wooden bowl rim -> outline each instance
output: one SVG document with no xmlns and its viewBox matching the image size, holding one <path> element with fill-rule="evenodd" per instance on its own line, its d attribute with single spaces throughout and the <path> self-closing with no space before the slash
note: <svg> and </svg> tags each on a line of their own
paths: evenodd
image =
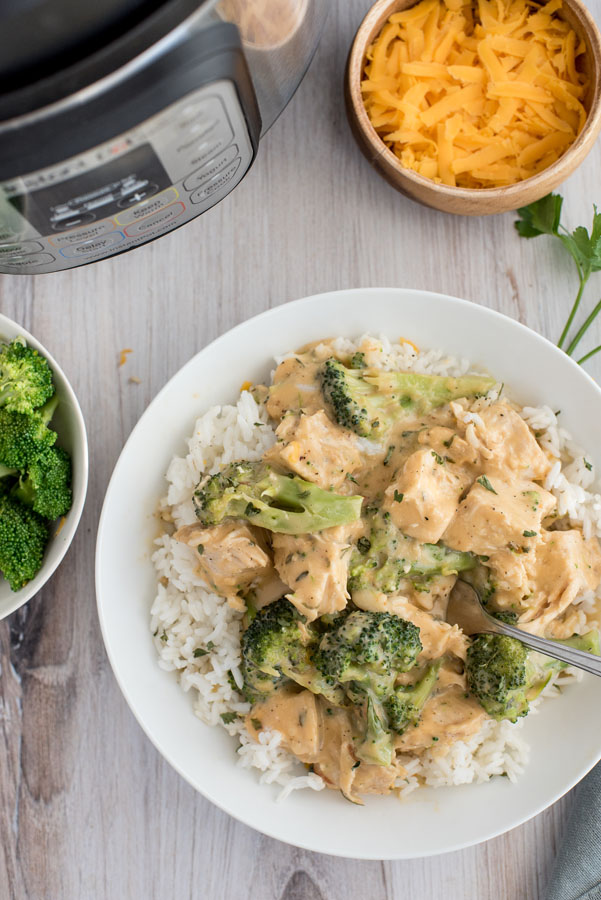
<svg viewBox="0 0 601 900">
<path fill-rule="evenodd" d="M 381 30 L 384 22 L 401 0 L 376 0 L 363 19 L 357 31 L 349 52 L 346 75 L 347 83 L 347 93 L 357 125 L 375 152 L 372 157 L 374 161 L 381 157 L 395 170 L 398 176 L 450 200 L 469 200 L 473 202 L 478 198 L 487 201 L 502 197 L 505 202 L 519 195 L 523 191 L 544 187 L 546 181 L 554 180 L 557 184 L 566 179 L 584 160 L 601 129 L 601 34 L 595 20 L 582 0 L 563 0 L 564 5 L 576 13 L 590 42 L 591 78 L 594 87 L 587 118 L 579 135 L 561 157 L 541 172 L 514 184 L 491 188 L 468 188 L 444 185 L 402 166 L 398 158 L 377 133 L 370 120 L 364 105 L 360 87 L 363 65 L 367 48 L 375 36 L 376 28 Z M 410 8 L 421 0 L 416 0 L 403 8 Z"/>
</svg>

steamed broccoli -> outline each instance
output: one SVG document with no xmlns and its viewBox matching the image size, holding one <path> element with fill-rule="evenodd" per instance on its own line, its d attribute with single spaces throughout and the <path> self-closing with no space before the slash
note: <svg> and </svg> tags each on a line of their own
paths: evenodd
<svg viewBox="0 0 601 900">
<path fill-rule="evenodd" d="M 47 520 L 53 520 L 67 512 L 72 500 L 70 485 L 71 467 L 69 456 L 64 450 L 53 448 L 58 435 L 48 427 L 58 404 L 48 363 L 37 351 L 27 347 L 21 338 L 9 344 L 0 343 L 0 510 L 0 571 L 15 592 L 32 579 L 42 565 L 44 552 L 49 536 Z"/>
<path fill-rule="evenodd" d="M 390 729 L 398 734 L 402 734 L 409 725 L 417 725 L 422 709 L 430 695 L 436 683 L 442 660 L 439 659 L 429 665 L 420 679 L 414 684 L 396 687 L 391 695 L 385 700 L 384 707 Z"/>
<path fill-rule="evenodd" d="M 43 408 L 39 412 L 21 413 L 0 407 L 0 463 L 7 467 L 23 470 L 38 456 L 53 445 L 57 438 L 56 433 L 47 427 L 49 413 L 54 412 L 49 407 L 54 405 L 52 400 L 48 408 Z"/>
<path fill-rule="evenodd" d="M 53 520 L 65 514 L 70 509 L 72 502 L 71 479 L 71 460 L 68 454 L 61 448 L 52 447 L 45 450 L 29 464 L 26 475 L 22 477 L 13 492 L 16 497 L 46 519 Z"/>
<path fill-rule="evenodd" d="M 244 518 L 256 525 L 277 533 L 298 534 L 320 531 L 327 528 L 352 522 L 360 517 L 362 496 L 343 496 L 323 489 L 295 475 L 277 473 L 270 465 L 260 462 L 239 461 L 229 464 L 220 473 L 204 478 L 195 492 L 194 501 L 197 516 L 204 526 L 216 525 L 226 518 Z"/>
<path fill-rule="evenodd" d="M 407 578 L 421 583 L 436 575 L 454 574 L 472 568 L 477 562 L 471 553 L 451 550 L 441 544 L 423 544 L 399 531 L 391 520 L 390 515 L 374 509 L 367 517 L 369 536 L 360 538 L 355 547 L 350 560 L 348 589 L 351 594 L 365 590 L 387 593 L 396 593 L 402 579 Z"/>
<path fill-rule="evenodd" d="M 0 495 L 0 570 L 14 591 L 18 591 L 36 575 L 42 564 L 45 549 L 48 539 L 48 525 L 38 514 L 2 491 Z"/>
<path fill-rule="evenodd" d="M 538 696 L 555 673 L 564 668 L 566 664 L 534 651 L 530 651 L 518 640 L 505 635 L 493 634 L 479 634 L 474 639 L 467 652 L 466 672 L 469 689 L 490 716 L 496 719 L 508 719 L 513 722 L 528 714 L 530 702 Z M 600 655 L 599 632 L 589 633 L 556 642 Z"/>
<path fill-rule="evenodd" d="M 368 764 L 386 766 L 391 765 L 393 757 L 393 748 L 392 737 L 383 714 L 381 704 L 377 704 L 371 695 L 367 695 L 365 713 L 360 719 L 361 736 L 359 741 L 355 743 L 355 753 L 360 759 Z"/>
<path fill-rule="evenodd" d="M 389 613 L 353 611 L 323 636 L 313 658 L 315 665 L 331 686 L 341 686 L 350 703 L 355 706 L 362 738 L 356 748 L 357 755 L 366 762 L 378 765 L 390 765 L 393 753 L 393 745 L 385 711 L 386 698 L 392 693 L 397 675 L 412 668 L 422 648 L 418 629 L 414 624 Z"/>
<path fill-rule="evenodd" d="M 320 372 L 322 389 L 325 398 L 332 408 L 335 418 L 339 425 L 354 431 L 362 437 L 381 439 L 395 423 L 424 415 L 452 400 L 462 397 L 473 397 L 486 394 L 494 385 L 494 379 L 482 376 L 465 376 L 457 378 L 401 372 L 390 372 L 349 369 L 334 357 L 326 360 Z"/>
<path fill-rule="evenodd" d="M 324 635 L 314 656 L 314 664 L 330 682 L 344 685 L 347 693 L 351 698 L 358 697 L 360 702 L 367 692 L 379 698 L 389 693 L 397 674 L 412 668 L 422 647 L 419 635 L 419 628 L 412 623 L 387 612 L 373 612 L 356 610 L 341 618 L 339 624 Z"/>
<path fill-rule="evenodd" d="M 44 405 L 54 393 L 53 376 L 47 360 L 34 349 L 27 346 L 23 339 L 18 338 L 9 343 L 0 343 L 0 408 L 21 413 L 30 413 Z"/>
<path fill-rule="evenodd" d="M 312 661 L 312 652 L 317 644 L 318 635 L 304 620 L 293 605 L 284 597 L 258 611 L 242 637 L 243 672 L 246 695 L 253 701 L 272 692 L 287 681 L 291 680 L 315 693 L 323 693 L 334 705 L 342 705 L 344 701 L 342 692 L 328 683 L 316 669 Z"/>
</svg>

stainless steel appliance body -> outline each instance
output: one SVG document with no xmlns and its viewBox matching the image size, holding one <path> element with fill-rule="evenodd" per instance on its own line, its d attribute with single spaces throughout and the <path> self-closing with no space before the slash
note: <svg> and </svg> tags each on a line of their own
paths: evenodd
<svg viewBox="0 0 601 900">
<path fill-rule="evenodd" d="M 62 270 L 113 256 L 167 233 L 212 207 L 234 189 L 253 163 L 260 139 L 290 99 L 301 80 L 317 47 L 329 0 L 176 0 L 150 3 L 146 0 L 98 0 L 97 10 L 74 0 L 28 0 L 0 32 L 0 70 L 6 90 L 0 97 L 0 272 L 37 274 Z M 36 30 L 25 59 L 19 49 L 26 45 L 18 36 L 31 33 L 31 16 L 46 26 Z M 67 27 L 66 12 L 74 14 Z"/>
</svg>

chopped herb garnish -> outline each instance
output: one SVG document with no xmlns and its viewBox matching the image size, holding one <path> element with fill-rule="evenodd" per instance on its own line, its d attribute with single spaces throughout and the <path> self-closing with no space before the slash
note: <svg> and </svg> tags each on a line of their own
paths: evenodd
<svg viewBox="0 0 601 900">
<path fill-rule="evenodd" d="M 199 555 L 203 555 L 204 551 L 204 545 L 202 544 L 198 544 L 197 547 L 197 551 Z"/>
<path fill-rule="evenodd" d="M 487 490 L 495 494 L 497 494 L 496 490 L 494 489 L 489 480 L 484 474 L 477 479 L 477 482 Z"/>
<path fill-rule="evenodd" d="M 251 718 L 251 722 L 252 726 L 256 731 L 260 731 L 262 728 L 262 724 L 260 720 L 256 718 Z"/>
<path fill-rule="evenodd" d="M 537 532 L 532 530 L 526 530 L 523 532 L 523 536 L 529 538 L 529 537 L 533 537 L 537 535 Z"/>
<path fill-rule="evenodd" d="M 160 637 L 160 640 L 163 642 L 167 642 L 168 638 L 168 637 L 165 631 L 164 630 Z"/>
<path fill-rule="evenodd" d="M 444 461 L 443 457 L 439 455 L 436 451 L 432 450 L 431 454 L 439 465 L 444 465 Z"/>
<path fill-rule="evenodd" d="M 213 641 L 209 641 L 206 646 L 207 646 L 207 650 L 211 651 L 212 650 L 213 650 L 215 645 Z"/>
<path fill-rule="evenodd" d="M 209 651 L 203 648 L 196 648 L 193 653 L 193 657 L 195 658 L 199 658 L 208 655 Z"/>
<path fill-rule="evenodd" d="M 230 724 L 234 722 L 238 718 L 238 714 L 234 712 L 228 712 L 220 715 L 220 717 L 225 724 Z"/>
<path fill-rule="evenodd" d="M 345 478 L 355 484 L 358 484 L 357 480 L 352 474 L 348 473 L 347 472 Z"/>
<path fill-rule="evenodd" d="M 359 759 L 357 762 L 353 764 L 352 769 L 354 770 L 358 768 L 361 764 L 361 762 Z"/>
<path fill-rule="evenodd" d="M 592 463 L 585 459 L 583 459 L 585 467 L 588 471 L 592 471 L 593 467 Z"/>
<path fill-rule="evenodd" d="M 245 509 L 245 516 L 250 517 L 260 514 L 260 509 L 258 507 L 254 506 L 252 502 L 249 502 Z"/>
<path fill-rule="evenodd" d="M 435 742 L 439 740 L 439 738 L 435 736 L 433 736 L 432 739 L 432 741 L 436 741 Z"/>
<path fill-rule="evenodd" d="M 388 466 L 390 462 L 391 457 L 395 447 L 394 445 L 390 445 L 387 450 L 383 463 L 384 466 Z"/>
<path fill-rule="evenodd" d="M 371 548 L 371 541 L 366 537 L 360 537 L 357 542 L 357 547 L 362 554 L 367 554 Z"/>
<path fill-rule="evenodd" d="M 393 498 L 394 496 L 394 501 L 399 502 L 399 503 L 403 501 L 404 495 L 405 494 L 398 492 L 395 488 Z"/>
<path fill-rule="evenodd" d="M 309 571 L 305 570 L 299 574 L 295 580 L 295 582 L 298 582 L 302 580 L 309 575 Z"/>
<path fill-rule="evenodd" d="M 450 448 L 451 445 L 456 435 L 454 433 L 449 439 L 443 442 L 443 444 L 446 448 Z"/>
</svg>

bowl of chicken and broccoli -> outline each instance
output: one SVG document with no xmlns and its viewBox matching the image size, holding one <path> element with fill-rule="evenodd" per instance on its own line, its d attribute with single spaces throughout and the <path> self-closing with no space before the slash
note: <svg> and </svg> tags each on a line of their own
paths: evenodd
<svg viewBox="0 0 601 900">
<path fill-rule="evenodd" d="M 532 634 L 600 656 L 601 594 L 601 499 L 597 487 L 593 436 L 582 413 L 601 404 L 600 390 L 543 338 L 491 311 L 437 295 L 383 289 L 324 295 L 270 312 L 249 322 L 203 351 L 165 388 L 140 422 L 115 471 L 102 513 L 97 558 L 98 601 L 104 637 L 115 672 L 136 715 L 160 750 L 193 784 L 233 814 L 276 837 L 326 852 L 377 858 L 400 858 L 437 852 L 485 839 L 525 819 L 561 793 L 601 755 L 601 727 L 585 710 L 599 701 L 600 682 L 503 634 L 469 634 L 447 617 L 450 595 L 460 581 L 473 587 L 489 615 Z M 154 475 L 144 491 L 135 489 L 143 513 L 137 512 L 130 486 L 142 450 Z M 516 377 L 502 341 L 528 356 L 530 380 Z M 192 711 L 209 728 L 198 734 L 196 760 L 185 726 Z M 170 452 L 148 451 L 154 433 L 171 433 Z M 152 641 L 159 666 L 153 671 L 146 650 Z M 352 319 L 343 337 L 333 337 L 346 315 Z M 128 546 L 140 565 L 128 564 L 123 555 Z M 111 572 L 115 561 L 124 585 Z M 294 332 L 293 350 L 283 343 Z"/>
<path fill-rule="evenodd" d="M 41 345 L 18 325 L 0 315 L 0 616 L 8 615 L 32 597 L 50 577 L 64 555 L 75 532 L 83 505 L 87 483 L 87 446 L 84 422 L 74 393 L 58 365 Z"/>
</svg>

